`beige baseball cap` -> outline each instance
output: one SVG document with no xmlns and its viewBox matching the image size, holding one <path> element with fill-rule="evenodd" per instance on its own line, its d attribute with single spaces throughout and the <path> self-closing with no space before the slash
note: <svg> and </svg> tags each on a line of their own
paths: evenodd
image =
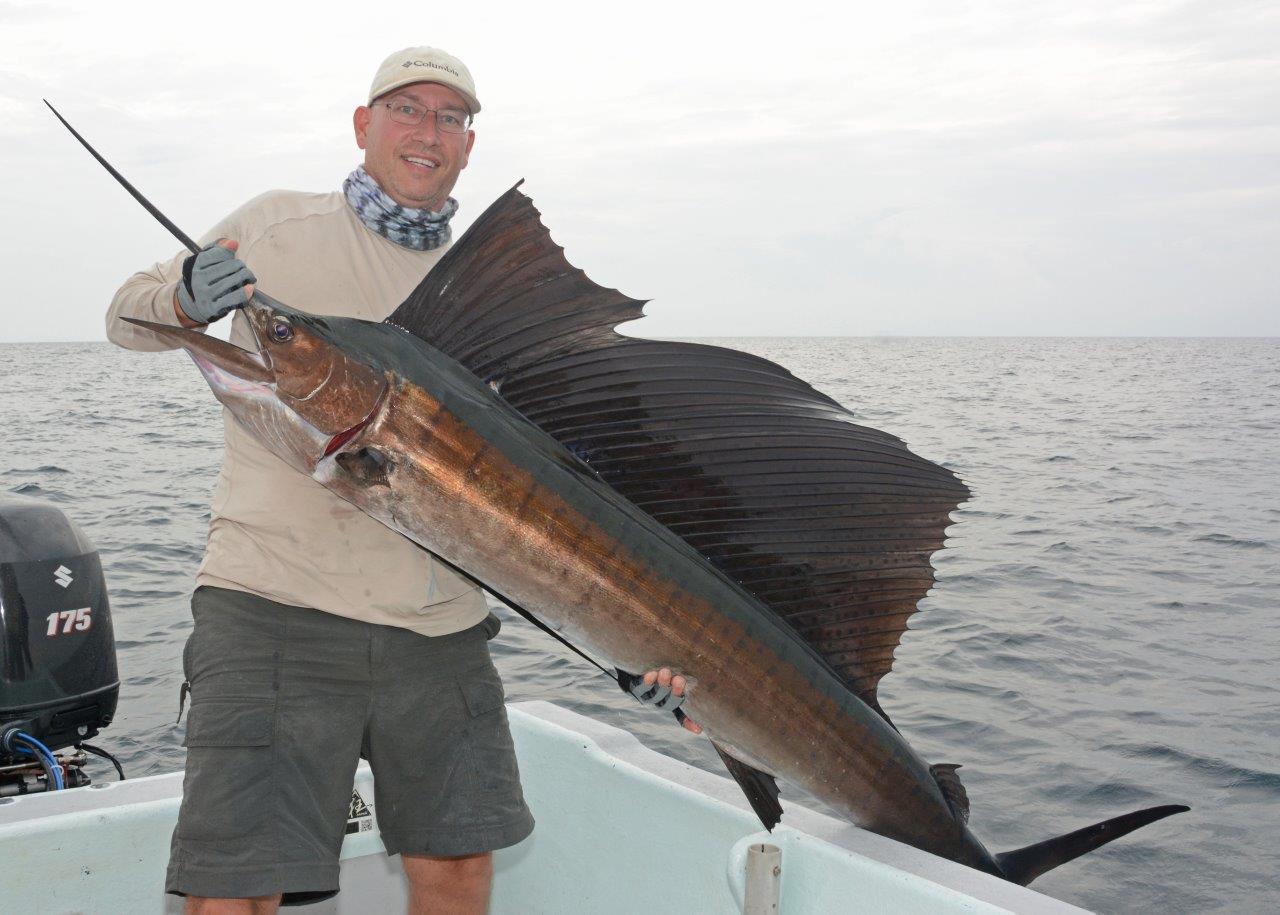
<svg viewBox="0 0 1280 915">
<path fill-rule="evenodd" d="M 480 105 L 477 98 L 473 79 L 467 67 L 456 57 L 440 49 L 429 47 L 414 47 L 395 52 L 384 60 L 377 71 L 370 89 L 368 103 L 390 91 L 412 83 L 425 82 L 439 83 L 455 90 L 464 98 L 473 116 L 480 111 Z"/>
</svg>

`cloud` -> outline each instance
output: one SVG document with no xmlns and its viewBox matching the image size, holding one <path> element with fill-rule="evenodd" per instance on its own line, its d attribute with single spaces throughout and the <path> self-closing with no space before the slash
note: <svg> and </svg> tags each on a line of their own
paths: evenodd
<svg viewBox="0 0 1280 915">
<path fill-rule="evenodd" d="M 0 23 L 8 25 L 22 25 L 30 23 L 41 23 L 65 18 L 71 15 L 71 10 L 66 7 L 57 4 L 39 3 L 32 3 L 22 4 L 0 0 Z"/>
</svg>

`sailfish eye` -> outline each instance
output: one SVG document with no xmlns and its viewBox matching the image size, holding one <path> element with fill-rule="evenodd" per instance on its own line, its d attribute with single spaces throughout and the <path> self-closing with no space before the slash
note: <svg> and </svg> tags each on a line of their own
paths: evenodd
<svg viewBox="0 0 1280 915">
<path fill-rule="evenodd" d="M 269 332 L 270 337 L 274 342 L 281 343 L 289 341 L 293 335 L 293 330 L 291 325 L 285 318 L 278 316 L 274 316 L 271 321 Z"/>
</svg>

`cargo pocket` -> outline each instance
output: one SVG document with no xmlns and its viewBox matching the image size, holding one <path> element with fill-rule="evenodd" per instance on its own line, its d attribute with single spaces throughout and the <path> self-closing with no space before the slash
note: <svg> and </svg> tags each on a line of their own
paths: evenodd
<svg viewBox="0 0 1280 915">
<path fill-rule="evenodd" d="M 191 689 L 191 660 L 195 633 L 193 628 L 186 641 L 182 653 L 182 670 L 184 678 L 179 689 L 178 711 L 175 724 L 180 723 L 187 699 Z"/>
<path fill-rule="evenodd" d="M 192 699 L 184 745 L 188 750 L 183 800 L 180 810 L 177 834 L 184 839 L 207 840 L 237 838 L 253 834 L 273 825 L 274 755 L 272 746 L 275 728 L 276 704 L 272 699 L 246 698 Z"/>
<path fill-rule="evenodd" d="M 192 655 L 194 644 L 194 638 L 195 632 L 193 627 L 184 644 L 182 655 L 182 670 L 185 680 L 189 682 L 192 675 Z"/>
<path fill-rule="evenodd" d="M 469 718 L 467 746 L 471 764 L 470 776 L 483 799 L 475 813 L 490 823 L 507 823 L 523 809 L 523 800 L 514 748 L 505 707 L 505 694 L 497 672 L 491 668 L 474 673 L 460 684 Z"/>
<path fill-rule="evenodd" d="M 501 682 L 496 675 L 485 677 L 463 684 L 462 689 L 469 714 L 473 719 L 478 718 L 504 707 L 505 695 Z"/>
</svg>

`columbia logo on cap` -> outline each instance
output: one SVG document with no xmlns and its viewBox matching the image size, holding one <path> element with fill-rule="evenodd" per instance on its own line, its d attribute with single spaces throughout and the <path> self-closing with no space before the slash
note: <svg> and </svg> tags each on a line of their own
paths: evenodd
<svg viewBox="0 0 1280 915">
<path fill-rule="evenodd" d="M 414 60 L 410 61 L 405 61 L 402 65 L 403 68 L 416 67 L 427 67 L 442 70 L 461 78 L 461 74 L 456 70 L 451 67 L 431 61 Z"/>
</svg>

